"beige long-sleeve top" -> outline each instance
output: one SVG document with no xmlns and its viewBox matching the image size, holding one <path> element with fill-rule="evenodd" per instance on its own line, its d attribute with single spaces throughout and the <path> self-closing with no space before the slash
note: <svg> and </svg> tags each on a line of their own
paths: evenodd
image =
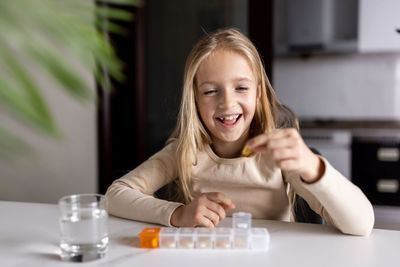
<svg viewBox="0 0 400 267">
<path fill-rule="evenodd" d="M 291 185 L 295 192 L 305 199 L 311 208 L 325 219 L 327 223 L 336 227 L 344 233 L 359 235 L 367 235 L 371 232 L 374 222 L 374 216 L 372 205 L 358 187 L 353 184 L 332 167 L 326 159 L 322 158 L 325 165 L 325 171 L 320 180 L 311 184 L 304 183 L 298 175 L 286 172 L 282 174 L 281 170 L 266 156 L 262 154 L 256 154 L 252 156 L 227 159 L 218 157 L 208 145 L 205 150 L 198 153 L 197 165 L 193 166 L 191 190 L 194 197 L 206 192 L 222 192 L 232 199 L 236 206 L 235 209 L 226 211 L 229 217 L 233 212 L 242 211 L 251 213 L 254 218 L 290 221 L 290 207 L 288 193 L 288 189 Z M 154 198 L 153 193 L 178 177 L 176 154 L 176 143 L 172 142 L 136 168 L 121 178 L 113 182 L 106 193 L 109 203 L 108 210 L 110 214 L 124 218 L 162 224 L 171 227 L 170 220 L 173 211 L 182 204 Z"/>
</svg>

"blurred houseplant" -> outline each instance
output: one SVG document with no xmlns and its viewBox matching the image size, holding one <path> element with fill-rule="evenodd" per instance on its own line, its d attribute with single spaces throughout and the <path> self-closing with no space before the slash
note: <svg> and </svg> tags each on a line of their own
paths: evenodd
<svg viewBox="0 0 400 267">
<path fill-rule="evenodd" d="M 44 72 L 54 80 L 60 88 L 77 100 L 93 100 L 95 93 L 92 86 L 82 76 L 81 71 L 75 67 L 77 63 L 93 74 L 98 83 L 107 88 L 103 73 L 106 72 L 116 80 L 123 80 L 122 66 L 102 31 L 123 34 L 125 30 L 112 21 L 132 20 L 132 14 L 116 7 L 126 5 L 140 5 L 141 0 L 2 0 L 0 4 L 0 107 L 2 112 L 17 119 L 21 123 L 29 125 L 50 136 L 57 137 L 61 135 L 49 108 L 33 75 L 29 68 L 37 68 Z M 26 147 L 26 142 L 17 137 L 0 123 L 0 158 L 4 158 L 21 148 Z"/>
</svg>

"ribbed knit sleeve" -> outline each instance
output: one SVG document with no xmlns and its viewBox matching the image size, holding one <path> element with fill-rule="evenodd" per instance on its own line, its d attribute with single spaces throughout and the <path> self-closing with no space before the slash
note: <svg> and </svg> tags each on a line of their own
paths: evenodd
<svg viewBox="0 0 400 267">
<path fill-rule="evenodd" d="M 172 214 L 176 208 L 182 205 L 181 203 L 172 202 L 155 198 L 153 195 L 158 189 L 174 180 L 178 177 L 176 158 L 175 154 L 176 148 L 175 143 L 171 143 L 155 154 L 136 168 L 121 178 L 113 182 L 106 192 L 106 196 L 108 200 L 108 212 L 112 215 L 128 219 L 136 220 L 165 225 L 170 226 L 170 219 Z"/>
<path fill-rule="evenodd" d="M 327 223 L 334 226 L 344 233 L 356 235 L 369 235 L 374 225 L 374 214 L 372 206 L 370 202 L 358 187 L 353 184 L 334 168 L 331 165 L 327 160 L 321 157 L 325 165 L 325 171 L 323 175 L 317 182 L 309 184 L 303 182 L 299 176 L 288 172 L 284 174 L 285 178 L 293 187 L 296 193 L 305 199 L 311 208 L 325 219 Z"/>
</svg>

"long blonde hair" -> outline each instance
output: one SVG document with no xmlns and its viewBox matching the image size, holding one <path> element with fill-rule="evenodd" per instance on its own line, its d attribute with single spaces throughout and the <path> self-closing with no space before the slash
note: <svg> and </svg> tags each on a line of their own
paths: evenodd
<svg viewBox="0 0 400 267">
<path fill-rule="evenodd" d="M 283 123 L 276 120 L 276 116 L 283 107 L 279 102 L 265 72 L 261 58 L 257 50 L 250 40 L 243 34 L 237 30 L 232 28 L 219 30 L 206 36 L 195 45 L 188 56 L 185 66 L 181 104 L 176 127 L 171 137 L 167 142 L 177 141 L 177 156 L 179 177 L 177 181 L 178 185 L 178 192 L 182 202 L 189 203 L 192 198 L 190 187 L 191 187 L 191 170 L 193 166 L 197 164 L 197 152 L 202 151 L 205 145 L 211 143 L 211 138 L 207 130 L 200 119 L 197 109 L 195 96 L 196 84 L 195 78 L 197 70 L 204 59 L 218 49 L 223 49 L 238 53 L 246 58 L 251 66 L 255 77 L 261 90 L 260 100 L 257 104 L 255 115 L 251 124 L 250 135 L 254 136 L 281 126 L 279 125 Z M 286 118 L 283 124 L 287 125 Z"/>
</svg>

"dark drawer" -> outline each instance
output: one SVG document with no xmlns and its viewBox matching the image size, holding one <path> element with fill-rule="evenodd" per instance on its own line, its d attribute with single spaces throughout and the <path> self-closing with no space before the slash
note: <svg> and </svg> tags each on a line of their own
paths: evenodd
<svg viewBox="0 0 400 267">
<path fill-rule="evenodd" d="M 400 140 L 386 139 L 382 140 L 360 139 L 354 138 L 352 144 L 352 182 L 360 187 L 373 204 L 380 205 L 393 205 L 400 206 Z"/>
</svg>

